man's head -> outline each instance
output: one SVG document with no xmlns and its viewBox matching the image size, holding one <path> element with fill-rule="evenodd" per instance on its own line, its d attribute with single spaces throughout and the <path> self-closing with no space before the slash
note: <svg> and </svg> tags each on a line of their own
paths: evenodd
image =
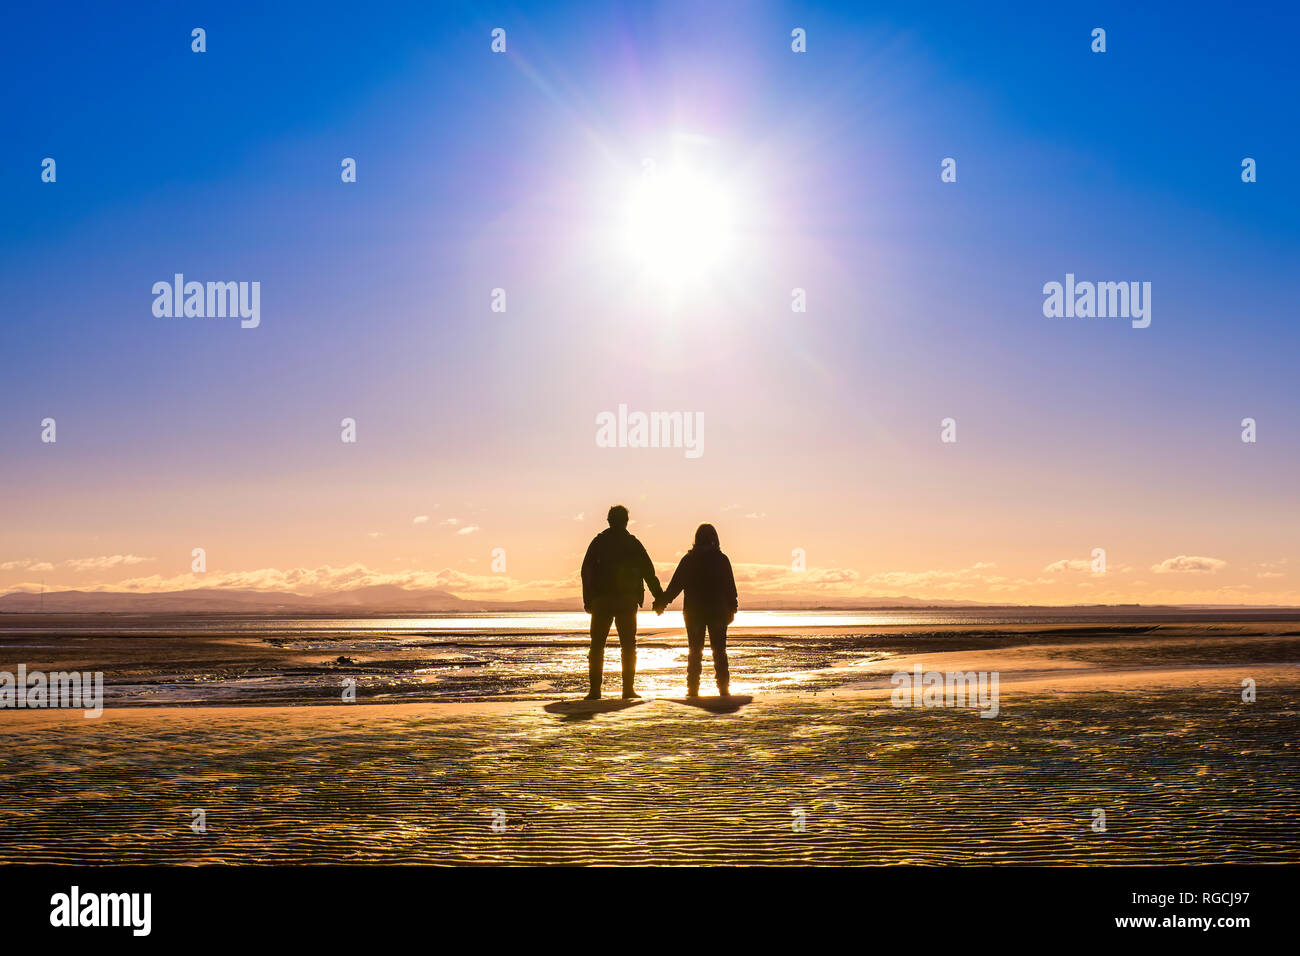
<svg viewBox="0 0 1300 956">
<path fill-rule="evenodd" d="M 607 519 L 610 527 L 617 530 L 625 530 L 629 521 L 629 513 L 627 508 L 622 505 L 614 505 L 608 510 Z"/>
</svg>

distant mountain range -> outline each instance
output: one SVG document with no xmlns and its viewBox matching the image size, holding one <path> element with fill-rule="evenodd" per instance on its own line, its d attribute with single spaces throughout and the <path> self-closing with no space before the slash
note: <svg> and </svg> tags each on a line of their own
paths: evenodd
<svg viewBox="0 0 1300 956">
<path fill-rule="evenodd" d="M 505 612 L 514 611 L 581 611 L 581 601 L 576 597 L 545 600 L 499 601 L 464 599 L 442 589 L 407 589 L 394 585 L 377 585 L 308 596 L 289 592 L 211 588 L 149 593 L 133 592 L 60 590 L 45 593 L 15 592 L 0 596 L 0 613 L 64 612 L 173 613 L 251 613 L 280 614 L 299 612 L 309 614 Z M 855 599 L 801 599 L 774 597 L 744 601 L 746 610 L 786 610 L 951 607 L 995 606 L 975 602 L 922 600 L 906 597 Z"/>
<path fill-rule="evenodd" d="M 195 614 L 334 615 L 478 613 L 504 613 L 526 611 L 581 611 L 581 601 L 577 596 L 545 600 L 507 601 L 464 599 L 442 589 L 408 589 L 393 585 L 376 585 L 307 596 L 290 592 L 211 588 L 161 592 L 79 591 L 13 592 L 0 596 L 0 613 L 144 613 Z M 1024 608 L 1033 606 L 953 600 L 929 600 L 900 596 L 869 598 L 802 598 L 778 595 L 743 600 L 744 610 L 870 610 L 885 609 Z M 1276 605 L 1089 605 L 1073 605 L 1073 607 L 1115 611 L 1140 608 L 1178 607 L 1182 610 L 1224 608 L 1281 608 Z"/>
</svg>

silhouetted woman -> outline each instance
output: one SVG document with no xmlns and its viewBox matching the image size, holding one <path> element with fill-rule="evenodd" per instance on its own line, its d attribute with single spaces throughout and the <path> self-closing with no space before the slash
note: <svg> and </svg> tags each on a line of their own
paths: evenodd
<svg viewBox="0 0 1300 956">
<path fill-rule="evenodd" d="M 713 525 L 705 523 L 700 525 L 695 534 L 694 546 L 682 559 L 655 610 L 661 610 L 673 601 L 679 593 L 685 592 L 684 613 L 689 648 L 687 678 L 689 697 L 697 697 L 702 667 L 702 654 L 707 629 L 720 696 L 729 696 L 729 667 L 726 649 L 726 631 L 738 608 L 738 595 L 730 560 L 721 552 L 718 534 Z"/>
</svg>

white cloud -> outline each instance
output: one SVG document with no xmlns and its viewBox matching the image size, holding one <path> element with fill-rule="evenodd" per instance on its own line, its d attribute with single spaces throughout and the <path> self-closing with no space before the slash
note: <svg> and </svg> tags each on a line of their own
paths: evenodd
<svg viewBox="0 0 1300 956">
<path fill-rule="evenodd" d="M 1061 573 L 1069 571 L 1077 571 L 1086 572 L 1091 570 L 1091 562 L 1086 559 L 1061 559 L 1044 567 L 1044 572 L 1051 573 Z"/>
<path fill-rule="evenodd" d="M 472 534 L 480 530 L 479 526 L 470 525 L 460 528 L 456 533 L 459 535 L 467 535 Z"/>
<path fill-rule="evenodd" d="M 413 518 L 413 524 L 418 525 L 425 524 L 430 520 L 428 515 L 418 515 Z"/>
<path fill-rule="evenodd" d="M 44 571 L 50 571 L 54 569 L 54 565 L 51 562 L 39 561 L 29 558 L 7 561 L 0 565 L 0 571 L 17 570 Z"/>
<path fill-rule="evenodd" d="M 128 566 L 155 560 L 151 558 L 142 557 L 131 554 L 118 554 L 76 559 L 69 559 L 63 562 L 64 566 L 68 567 L 76 571 L 101 570 L 123 566 Z"/>
<path fill-rule="evenodd" d="M 1152 572 L 1160 574 L 1189 572 L 1196 573 L 1214 573 L 1227 566 L 1227 561 L 1210 557 L 1181 555 L 1175 557 L 1168 558 L 1151 567 Z"/>
<path fill-rule="evenodd" d="M 432 571 L 419 570 L 379 571 L 359 563 L 341 567 L 326 565 L 313 568 L 265 568 L 246 571 L 190 573 L 165 578 L 160 575 L 130 579 L 108 585 L 82 586 L 83 590 L 106 590 L 142 593 L 207 588 L 240 589 L 263 591 L 283 591 L 303 595 L 335 592 L 375 585 L 394 585 L 409 589 L 442 589 L 464 598 L 530 599 L 575 596 L 580 588 L 577 569 L 566 579 L 552 580 L 520 581 L 499 573 L 473 574 L 449 568 Z"/>
</svg>

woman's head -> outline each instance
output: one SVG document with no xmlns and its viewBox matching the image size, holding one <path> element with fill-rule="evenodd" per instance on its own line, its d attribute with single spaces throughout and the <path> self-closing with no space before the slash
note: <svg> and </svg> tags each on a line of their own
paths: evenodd
<svg viewBox="0 0 1300 956">
<path fill-rule="evenodd" d="M 704 523 L 699 526 L 695 534 L 694 543 L 694 549 L 706 550 L 711 549 L 715 550 L 720 549 L 720 543 L 718 534 L 714 526 L 708 523 Z"/>
</svg>

